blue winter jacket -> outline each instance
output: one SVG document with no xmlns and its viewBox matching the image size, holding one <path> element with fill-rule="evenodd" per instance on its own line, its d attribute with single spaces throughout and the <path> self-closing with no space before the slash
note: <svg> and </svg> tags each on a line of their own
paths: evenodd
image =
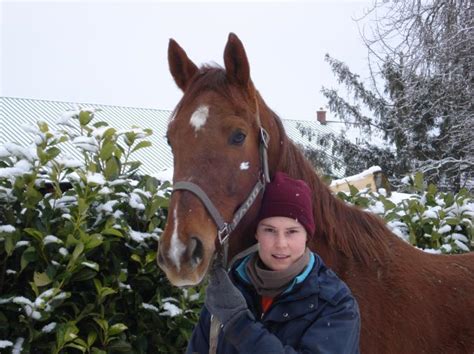
<svg viewBox="0 0 474 354">
<path fill-rule="evenodd" d="M 217 350 L 218 354 L 249 353 L 263 354 L 272 353 L 321 353 L 344 354 L 359 353 L 360 315 L 358 305 L 346 284 L 336 276 L 334 272 L 325 266 L 321 258 L 313 253 L 306 268 L 293 282 L 285 292 L 275 298 L 270 308 L 262 315 L 260 296 L 256 293 L 246 272 L 246 265 L 251 255 L 238 262 L 233 268 L 230 274 L 233 282 L 240 290 L 246 299 L 249 310 L 222 328 L 219 335 Z M 209 354 L 210 313 L 204 306 L 199 321 L 194 330 L 186 352 L 190 353 Z"/>
</svg>

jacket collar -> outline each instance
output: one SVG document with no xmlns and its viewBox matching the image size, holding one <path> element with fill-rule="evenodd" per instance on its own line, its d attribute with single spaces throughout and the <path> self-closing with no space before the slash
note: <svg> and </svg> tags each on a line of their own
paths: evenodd
<svg viewBox="0 0 474 354">
<path fill-rule="evenodd" d="M 304 282 L 308 277 L 316 264 L 316 268 L 319 268 L 320 258 L 315 256 L 315 255 L 312 251 L 310 254 L 310 259 L 307 266 L 305 268 L 302 273 L 295 277 L 288 287 L 281 295 L 290 294 L 295 287 L 300 284 Z M 251 284 L 250 278 L 247 273 L 246 267 L 253 254 L 250 254 L 244 258 L 240 263 L 238 263 L 235 269 L 235 273 L 237 274 L 237 278 L 242 281 L 247 285 Z M 314 287 L 311 292 L 315 291 Z M 315 281 L 315 286 L 317 283 Z"/>
</svg>

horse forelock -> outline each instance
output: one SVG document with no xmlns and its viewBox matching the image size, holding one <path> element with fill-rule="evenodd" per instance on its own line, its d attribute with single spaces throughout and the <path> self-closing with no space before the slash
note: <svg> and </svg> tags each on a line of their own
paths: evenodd
<svg viewBox="0 0 474 354">
<path fill-rule="evenodd" d="M 212 91 L 217 93 L 236 107 L 241 107 L 247 103 L 242 101 L 242 96 L 237 96 L 235 86 L 228 79 L 225 69 L 217 65 L 203 65 L 192 79 L 182 98 L 171 115 L 171 121 L 183 107 L 188 107 L 193 104 L 197 98 L 205 92 Z"/>
</svg>

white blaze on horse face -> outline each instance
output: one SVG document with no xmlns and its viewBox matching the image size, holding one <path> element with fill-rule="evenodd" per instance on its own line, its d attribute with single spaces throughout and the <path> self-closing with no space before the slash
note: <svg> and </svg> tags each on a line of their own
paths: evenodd
<svg viewBox="0 0 474 354">
<path fill-rule="evenodd" d="M 248 170 L 249 168 L 249 162 L 242 162 L 240 165 L 240 170 Z"/>
<path fill-rule="evenodd" d="M 185 246 L 179 239 L 177 231 L 177 226 L 178 222 L 177 217 L 177 212 L 175 207 L 173 214 L 174 220 L 174 224 L 173 233 L 171 238 L 171 242 L 170 249 L 168 254 L 170 259 L 176 264 L 178 271 L 180 270 L 180 259 L 186 248 Z"/>
<path fill-rule="evenodd" d="M 199 106 L 196 110 L 192 115 L 190 119 L 190 123 L 194 128 L 196 133 L 204 126 L 207 120 L 209 113 L 209 108 L 210 107 L 202 105 L 204 106 Z"/>
</svg>

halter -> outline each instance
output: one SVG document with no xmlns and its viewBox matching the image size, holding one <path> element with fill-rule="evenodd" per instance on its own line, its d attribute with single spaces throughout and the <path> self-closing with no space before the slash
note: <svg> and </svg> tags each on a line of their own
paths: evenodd
<svg viewBox="0 0 474 354">
<path fill-rule="evenodd" d="M 228 242 L 230 234 L 233 232 L 241 220 L 248 211 L 255 201 L 260 192 L 264 190 L 266 183 L 270 182 L 268 162 L 268 151 L 269 134 L 261 125 L 257 100 L 257 121 L 259 125 L 259 151 L 261 168 L 258 179 L 247 198 L 235 213 L 231 222 L 229 223 L 225 221 L 216 207 L 204 191 L 196 183 L 185 181 L 179 181 L 173 185 L 173 192 L 180 190 L 190 191 L 198 197 L 206 208 L 217 226 L 217 233 L 219 244 L 223 253 L 223 264 L 226 268 L 228 264 Z"/>
</svg>

